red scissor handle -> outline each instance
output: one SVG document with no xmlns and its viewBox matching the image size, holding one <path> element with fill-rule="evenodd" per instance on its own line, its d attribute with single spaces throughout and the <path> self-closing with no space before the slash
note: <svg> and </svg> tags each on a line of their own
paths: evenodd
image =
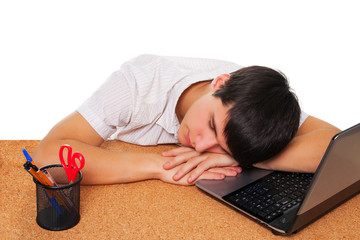
<svg viewBox="0 0 360 240">
<path fill-rule="evenodd" d="M 69 182 L 73 181 L 74 183 L 77 174 L 79 170 L 83 168 L 85 163 L 85 160 L 82 154 L 80 153 L 75 152 L 73 155 L 71 146 L 67 145 L 64 145 L 60 147 L 59 155 L 60 161 L 67 175 L 68 179 Z M 67 150 L 67 163 L 65 162 L 64 155 L 64 151 L 65 147 Z M 80 166 L 77 165 L 76 160 L 77 158 L 80 162 Z"/>
</svg>

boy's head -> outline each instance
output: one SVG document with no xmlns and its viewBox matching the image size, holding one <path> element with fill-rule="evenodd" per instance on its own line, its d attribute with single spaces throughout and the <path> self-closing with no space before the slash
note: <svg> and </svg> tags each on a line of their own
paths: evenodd
<svg viewBox="0 0 360 240">
<path fill-rule="evenodd" d="M 300 112 L 300 108 L 295 94 L 291 92 L 287 79 L 284 75 L 267 67 L 254 66 L 241 69 L 230 74 L 230 79 L 223 84 L 221 88 L 214 93 L 214 96 L 220 98 L 224 106 L 231 106 L 228 112 L 228 121 L 223 132 L 226 138 L 226 143 L 233 157 L 239 162 L 240 166 L 246 167 L 273 157 L 285 147 L 295 135 L 299 126 Z"/>
</svg>

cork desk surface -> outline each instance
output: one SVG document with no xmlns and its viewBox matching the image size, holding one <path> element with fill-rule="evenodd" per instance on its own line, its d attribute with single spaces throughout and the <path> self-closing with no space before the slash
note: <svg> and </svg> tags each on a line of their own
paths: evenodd
<svg viewBox="0 0 360 240">
<path fill-rule="evenodd" d="M 80 222 L 74 227 L 68 230 L 60 231 L 48 231 L 38 226 L 36 222 L 36 200 L 35 185 L 28 173 L 23 169 L 24 157 L 21 149 L 26 148 L 30 153 L 34 150 L 39 141 L 35 140 L 0 140 L 0 207 L 0 239 L 283 239 L 360 239 L 360 195 L 356 196 L 294 235 L 287 237 L 278 236 L 274 235 L 267 229 L 204 193 L 194 186 L 180 186 L 164 183 L 158 180 L 152 180 L 126 184 L 90 186 L 81 186 L 80 193 Z M 141 147 L 116 141 L 106 141 L 102 147 L 109 149 L 129 150 L 160 153 L 165 150 L 173 148 L 172 144 L 153 147 Z"/>
</svg>

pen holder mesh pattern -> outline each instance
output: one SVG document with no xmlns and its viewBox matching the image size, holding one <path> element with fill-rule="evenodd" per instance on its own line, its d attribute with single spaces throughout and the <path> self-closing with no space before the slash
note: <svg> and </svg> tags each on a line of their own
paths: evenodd
<svg viewBox="0 0 360 240">
<path fill-rule="evenodd" d="M 67 175 L 62 165 L 58 164 L 56 165 L 50 165 L 42 167 L 41 170 L 47 172 L 50 179 L 54 180 L 56 184 L 53 186 L 47 186 L 42 184 L 34 178 L 33 180 L 36 184 L 37 212 L 37 216 L 36 220 L 39 226 L 45 229 L 54 231 L 65 230 L 74 227 L 80 220 L 80 182 L 82 179 L 82 173 L 79 171 L 74 182 L 68 183 Z"/>
</svg>

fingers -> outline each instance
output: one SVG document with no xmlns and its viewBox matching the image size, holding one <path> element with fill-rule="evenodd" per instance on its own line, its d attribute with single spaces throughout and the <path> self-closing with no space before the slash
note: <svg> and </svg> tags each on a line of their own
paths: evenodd
<svg viewBox="0 0 360 240">
<path fill-rule="evenodd" d="M 190 159 L 180 167 L 176 173 L 173 177 L 174 180 L 177 181 L 184 177 L 185 175 L 195 168 L 198 168 L 195 166 L 197 166 L 207 157 L 200 155 L 198 156 Z"/>
<path fill-rule="evenodd" d="M 203 173 L 198 179 L 202 179 L 215 180 L 222 180 L 226 177 L 225 176 L 224 174 L 213 172 L 207 171 Z M 195 183 L 195 181 L 188 181 L 189 186 L 190 185 Z"/>
<path fill-rule="evenodd" d="M 202 153 L 196 152 L 193 148 L 183 147 L 179 147 L 162 153 L 162 155 L 166 157 L 172 158 L 163 164 L 163 168 L 166 170 L 175 170 L 176 172 L 172 177 L 172 181 L 179 181 L 183 182 L 184 180 L 190 184 L 197 180 L 201 176 L 207 179 L 222 179 L 226 176 L 235 176 L 243 170 L 239 167 L 236 167 L 238 163 L 234 159 L 227 155 L 223 154 L 206 153 Z"/>
<path fill-rule="evenodd" d="M 163 152 L 162 155 L 168 157 L 173 157 L 179 155 L 179 154 L 191 151 L 195 151 L 194 150 L 193 148 L 185 147 L 177 147 L 179 148 L 175 148 L 168 151 Z"/>
<path fill-rule="evenodd" d="M 191 173 L 187 181 L 190 183 L 196 181 L 202 174 L 203 173 L 211 167 L 208 163 L 210 162 L 208 161 L 209 162 L 203 161 L 205 162 L 200 163 Z M 225 176 L 224 174 L 215 172 L 211 172 L 209 173 L 216 174 L 221 174 Z"/>
<path fill-rule="evenodd" d="M 161 175 L 159 179 L 163 181 L 164 182 L 166 182 L 179 185 L 185 185 L 183 186 L 190 185 L 194 185 L 195 181 L 196 180 L 200 179 L 221 180 L 225 178 L 227 176 L 232 176 L 235 174 L 232 172 L 227 172 L 229 169 L 229 171 L 233 171 L 234 167 L 226 167 L 222 168 L 213 168 L 206 171 L 201 174 L 198 179 L 194 179 L 193 181 L 188 181 L 188 179 L 191 173 L 186 174 L 185 176 L 177 181 L 176 182 L 173 178 L 174 172 L 175 174 L 176 169 L 168 170 L 163 170 Z M 237 171 L 241 171 L 241 167 L 240 170 Z"/>
<path fill-rule="evenodd" d="M 241 173 L 242 169 L 241 167 L 229 166 L 231 167 L 216 167 L 217 161 L 213 161 L 209 160 L 205 161 L 203 160 L 206 159 L 206 156 L 200 156 L 190 160 L 181 167 L 176 173 L 173 177 L 174 180 L 177 181 L 184 177 L 186 174 L 190 173 L 190 174 L 187 180 L 190 184 L 191 183 L 195 181 L 206 171 L 206 172 L 210 172 L 212 177 L 216 176 L 215 179 L 221 179 L 223 175 L 224 176 L 235 176 L 239 173 Z"/>
<path fill-rule="evenodd" d="M 240 167 L 223 167 L 219 168 L 213 168 L 206 170 L 210 172 L 215 172 L 224 174 L 226 176 L 236 176 L 237 174 L 242 172 L 242 168 Z"/>
<path fill-rule="evenodd" d="M 173 151 L 164 152 L 163 155 L 164 156 L 172 156 L 173 158 L 164 163 L 163 168 L 167 170 L 171 169 L 181 164 L 186 162 L 190 159 L 200 155 L 201 154 L 197 152 L 190 148 L 183 148 L 181 149 L 177 149 Z"/>
<path fill-rule="evenodd" d="M 220 173 L 214 172 L 206 171 L 198 178 L 201 179 L 217 180 L 221 180 L 225 178 L 225 175 Z M 174 184 L 186 186 L 190 185 L 194 185 L 195 183 L 195 181 L 192 181 L 190 182 L 186 180 L 187 174 L 185 177 L 177 181 L 171 178 L 167 179 L 162 179 L 162 181 Z"/>
<path fill-rule="evenodd" d="M 190 183 L 196 181 L 205 171 L 208 172 L 215 174 L 219 174 L 224 176 L 235 176 L 242 171 L 241 167 L 220 167 L 212 166 L 215 164 L 211 161 L 204 161 L 197 165 L 197 167 L 192 170 L 189 176 L 188 181 Z"/>
<path fill-rule="evenodd" d="M 191 185 L 195 183 L 195 180 L 203 179 L 216 180 L 223 180 L 226 176 L 236 176 L 237 174 L 237 172 L 232 172 L 231 175 L 228 174 L 227 172 L 221 173 L 221 171 L 213 171 L 207 170 L 209 171 L 205 171 L 201 176 L 200 174 L 199 178 L 192 180 L 194 181 L 189 181 L 188 179 L 188 184 Z M 223 168 L 218 168 L 219 170 Z M 213 168 L 212 170 L 214 170 Z"/>
</svg>

